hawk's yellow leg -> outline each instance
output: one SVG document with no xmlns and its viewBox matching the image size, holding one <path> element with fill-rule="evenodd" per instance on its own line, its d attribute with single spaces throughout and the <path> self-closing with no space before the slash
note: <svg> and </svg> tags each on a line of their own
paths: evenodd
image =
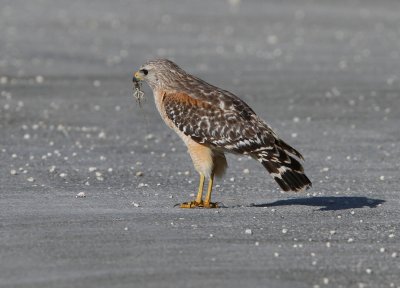
<svg viewBox="0 0 400 288">
<path fill-rule="evenodd" d="M 212 174 L 209 180 L 207 194 L 204 203 L 204 207 L 207 208 L 218 208 L 218 204 L 216 203 L 211 202 L 211 198 L 213 182 L 214 175 Z"/>
<path fill-rule="evenodd" d="M 181 204 L 180 207 L 181 208 L 189 208 L 204 207 L 202 198 L 204 185 L 205 177 L 203 174 L 200 174 L 200 180 L 198 189 L 198 193 L 195 201 L 187 202 Z"/>
<path fill-rule="evenodd" d="M 200 180 L 198 189 L 198 193 L 196 199 L 196 203 L 202 204 L 203 202 L 202 198 L 204 185 L 205 177 L 204 175 L 200 174 Z"/>
</svg>

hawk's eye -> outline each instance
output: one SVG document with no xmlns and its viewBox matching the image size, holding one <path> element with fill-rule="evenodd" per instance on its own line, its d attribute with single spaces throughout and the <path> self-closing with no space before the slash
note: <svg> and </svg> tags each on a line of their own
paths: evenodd
<svg viewBox="0 0 400 288">
<path fill-rule="evenodd" d="M 139 70 L 145 75 L 149 74 L 148 73 L 148 70 L 144 69 Z"/>
</svg>

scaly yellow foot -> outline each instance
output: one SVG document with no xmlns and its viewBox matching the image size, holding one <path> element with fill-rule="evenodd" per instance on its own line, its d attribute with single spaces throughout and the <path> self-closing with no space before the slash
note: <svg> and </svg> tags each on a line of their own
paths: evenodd
<svg viewBox="0 0 400 288">
<path fill-rule="evenodd" d="M 204 203 L 203 206 L 205 208 L 219 208 L 221 207 L 217 204 L 219 203 L 214 202 L 210 202 L 208 203 Z"/>
<path fill-rule="evenodd" d="M 180 203 L 180 208 L 220 208 L 217 203 L 209 202 L 211 203 L 204 203 L 203 201 L 199 202 L 195 201 L 190 201 L 192 202 L 185 202 L 181 204 Z"/>
<path fill-rule="evenodd" d="M 195 201 L 190 201 L 192 202 L 185 202 L 181 204 L 180 203 L 180 208 L 197 208 L 204 207 L 203 201 L 199 202 Z"/>
</svg>

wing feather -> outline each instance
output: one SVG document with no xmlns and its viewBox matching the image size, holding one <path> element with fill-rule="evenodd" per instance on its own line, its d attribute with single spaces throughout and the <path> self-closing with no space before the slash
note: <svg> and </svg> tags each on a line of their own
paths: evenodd
<svg viewBox="0 0 400 288">
<path fill-rule="evenodd" d="M 193 98 L 186 94 L 187 93 L 169 93 L 165 94 L 163 101 L 164 106 L 167 117 L 171 120 L 178 129 L 198 143 L 206 144 L 229 151 L 243 154 L 247 154 L 255 150 L 259 147 L 267 147 L 273 145 L 276 140 L 272 131 L 268 126 L 261 125 L 258 117 L 254 114 L 250 117 L 242 113 L 236 109 L 222 109 L 220 105 L 213 105 L 208 102 L 199 99 Z M 227 105 L 224 107 L 233 107 Z"/>
</svg>

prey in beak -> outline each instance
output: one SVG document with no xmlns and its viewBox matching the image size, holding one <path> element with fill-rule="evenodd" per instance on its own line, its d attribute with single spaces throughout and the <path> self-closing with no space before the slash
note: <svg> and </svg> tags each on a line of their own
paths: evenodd
<svg viewBox="0 0 400 288">
<path fill-rule="evenodd" d="M 141 103 L 144 98 L 144 93 L 142 90 L 142 85 L 141 81 L 144 80 L 140 77 L 140 73 L 138 70 L 134 75 L 132 80 L 133 84 L 133 96 L 136 100 L 140 107 L 141 105 Z"/>
</svg>

